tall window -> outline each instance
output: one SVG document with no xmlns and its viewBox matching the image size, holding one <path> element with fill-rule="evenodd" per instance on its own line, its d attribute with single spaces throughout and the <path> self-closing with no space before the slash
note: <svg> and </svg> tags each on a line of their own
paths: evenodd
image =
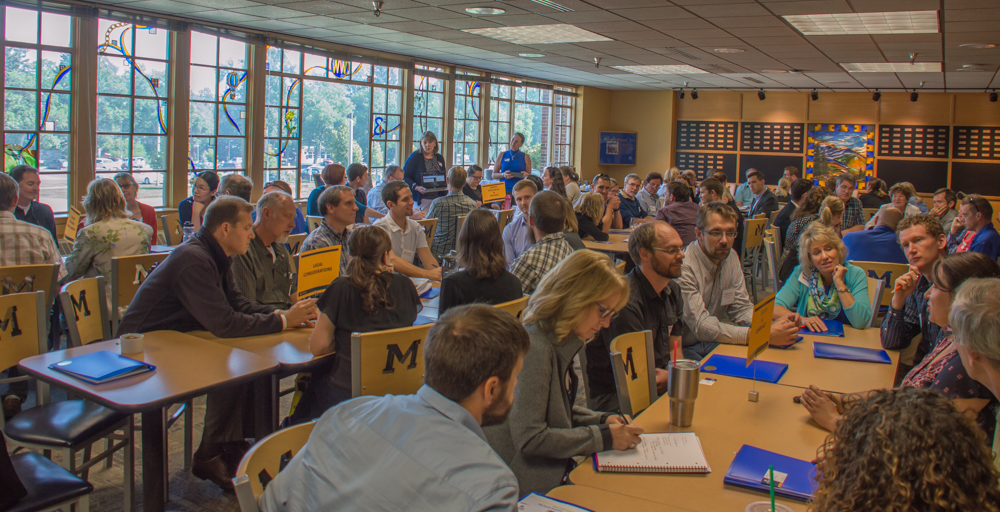
<svg viewBox="0 0 1000 512">
<path fill-rule="evenodd" d="M 402 119 L 401 115 L 402 105 L 402 74 L 400 69 L 382 66 L 374 66 L 372 97 L 372 108 L 370 118 L 371 147 L 370 174 L 374 185 L 382 182 L 385 168 L 389 165 L 402 165 L 405 156 L 401 154 L 401 129 Z"/>
<path fill-rule="evenodd" d="M 478 77 L 463 78 L 455 81 L 454 132 L 453 137 L 454 149 L 453 164 L 466 166 L 477 163 L 479 158 L 480 122 L 482 87 Z"/>
<path fill-rule="evenodd" d="M 420 75 L 421 70 L 443 71 L 443 69 L 417 65 L 414 72 L 413 125 L 413 141 L 412 150 L 419 150 L 420 140 L 425 132 L 429 131 L 433 132 L 439 141 L 439 153 L 442 149 L 440 141 L 445 139 L 443 132 L 444 113 L 444 81 L 438 78 Z"/>
<path fill-rule="evenodd" d="M 164 205 L 168 146 L 167 137 L 168 131 L 167 114 L 170 32 L 162 28 L 111 21 L 99 19 L 97 123 L 97 147 L 95 167 L 98 173 L 108 177 L 119 171 L 131 172 L 140 186 L 138 199 L 154 206 Z"/>
<path fill-rule="evenodd" d="M 9 171 L 14 165 L 25 164 L 38 168 L 41 174 L 41 187 L 39 201 L 50 206 L 57 212 L 64 212 L 68 209 L 71 82 L 72 56 L 70 52 L 72 28 L 71 17 L 5 6 L 3 10 L 4 24 L 4 48 L 5 52 L 3 128 L 4 136 L 5 170 Z"/>
<path fill-rule="evenodd" d="M 300 190 L 299 180 L 300 176 L 299 170 L 301 131 L 301 103 L 302 89 L 301 84 L 302 56 L 300 52 L 284 49 L 269 47 L 267 51 L 267 62 L 265 136 L 265 180 L 270 181 L 279 179 L 289 183 L 294 190 Z"/>
<path fill-rule="evenodd" d="M 573 135 L 572 130 L 573 118 L 574 96 L 560 94 L 560 91 L 569 91 L 566 89 L 557 87 L 555 93 L 555 107 L 553 119 L 553 132 L 552 141 L 553 147 L 551 165 L 569 165 L 571 160 Z"/>
<path fill-rule="evenodd" d="M 489 165 L 493 164 L 501 153 L 506 150 L 512 134 L 511 127 L 511 120 L 513 112 L 511 100 L 512 101 L 511 86 L 495 84 L 491 88 L 491 101 L 489 131 Z"/>
<path fill-rule="evenodd" d="M 189 124 L 189 181 L 193 182 L 195 173 L 205 170 L 246 173 L 246 120 L 247 116 L 246 93 L 248 79 L 247 62 L 247 45 L 241 42 L 197 32 L 191 32 L 191 49 Z"/>
<path fill-rule="evenodd" d="M 533 87 L 518 86 L 515 96 L 514 132 L 523 134 L 525 138 L 521 151 L 530 156 L 532 165 L 536 169 L 542 169 L 548 165 L 550 161 L 549 155 L 550 149 L 549 145 L 551 136 L 552 91 Z"/>
</svg>

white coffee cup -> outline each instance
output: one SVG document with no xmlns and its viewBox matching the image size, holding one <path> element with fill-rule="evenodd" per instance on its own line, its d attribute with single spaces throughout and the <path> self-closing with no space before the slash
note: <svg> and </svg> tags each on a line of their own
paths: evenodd
<svg viewBox="0 0 1000 512">
<path fill-rule="evenodd" d="M 120 336 L 120 348 L 122 354 L 132 354 L 144 352 L 144 334 L 130 333 L 128 334 L 124 334 Z"/>
</svg>

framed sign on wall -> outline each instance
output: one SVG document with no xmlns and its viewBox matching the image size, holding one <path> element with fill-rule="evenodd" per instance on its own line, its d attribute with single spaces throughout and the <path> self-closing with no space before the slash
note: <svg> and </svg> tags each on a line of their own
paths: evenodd
<svg viewBox="0 0 1000 512">
<path fill-rule="evenodd" d="M 636 140 L 637 134 L 628 132 L 600 132 L 600 144 L 599 163 L 603 165 L 636 165 Z"/>
</svg>

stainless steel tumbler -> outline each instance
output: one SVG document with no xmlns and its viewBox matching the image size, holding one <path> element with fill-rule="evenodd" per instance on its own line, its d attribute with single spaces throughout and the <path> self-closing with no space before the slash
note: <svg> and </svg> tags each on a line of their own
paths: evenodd
<svg viewBox="0 0 1000 512">
<path fill-rule="evenodd" d="M 700 378 L 700 367 L 697 361 L 682 359 L 681 360 L 671 361 L 668 366 L 668 394 L 670 401 L 670 425 L 686 428 L 692 424 L 696 399 L 698 395 L 698 390 Z"/>
</svg>

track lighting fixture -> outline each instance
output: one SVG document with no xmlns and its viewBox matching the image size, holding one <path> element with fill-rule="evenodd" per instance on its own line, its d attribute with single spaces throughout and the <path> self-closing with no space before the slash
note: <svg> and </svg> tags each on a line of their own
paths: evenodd
<svg viewBox="0 0 1000 512">
<path fill-rule="evenodd" d="M 877 88 L 872 97 L 873 102 L 874 101 L 879 101 L 881 97 L 881 94 Z"/>
<path fill-rule="evenodd" d="M 810 96 L 813 101 L 817 101 L 819 99 L 819 95 L 816 89 L 815 89 L 811 92 Z"/>
<path fill-rule="evenodd" d="M 693 89 L 691 93 L 691 97 L 694 101 L 698 99 L 698 93 L 697 89 Z M 992 96 L 994 98 L 996 97 L 996 93 L 994 92 Z M 995 98 L 994 100 L 991 101 L 995 101 Z"/>
<path fill-rule="evenodd" d="M 989 101 L 992 102 L 997 102 L 998 100 L 998 94 L 995 89 L 994 91 L 989 94 Z"/>
<path fill-rule="evenodd" d="M 682 88 L 679 93 L 678 95 L 679 99 L 684 99 L 685 97 L 685 92 L 683 88 Z"/>
<path fill-rule="evenodd" d="M 913 102 L 917 102 L 918 100 L 918 93 L 915 91 L 910 93 L 910 101 Z"/>
<path fill-rule="evenodd" d="M 758 98 L 762 101 L 766 99 L 766 96 L 764 91 L 761 88 L 757 94 Z"/>
<path fill-rule="evenodd" d="M 377 1 L 377 0 L 372 2 L 373 8 L 373 13 L 376 17 L 380 17 L 381 13 L 381 10 L 385 2 L 381 1 Z"/>
</svg>

